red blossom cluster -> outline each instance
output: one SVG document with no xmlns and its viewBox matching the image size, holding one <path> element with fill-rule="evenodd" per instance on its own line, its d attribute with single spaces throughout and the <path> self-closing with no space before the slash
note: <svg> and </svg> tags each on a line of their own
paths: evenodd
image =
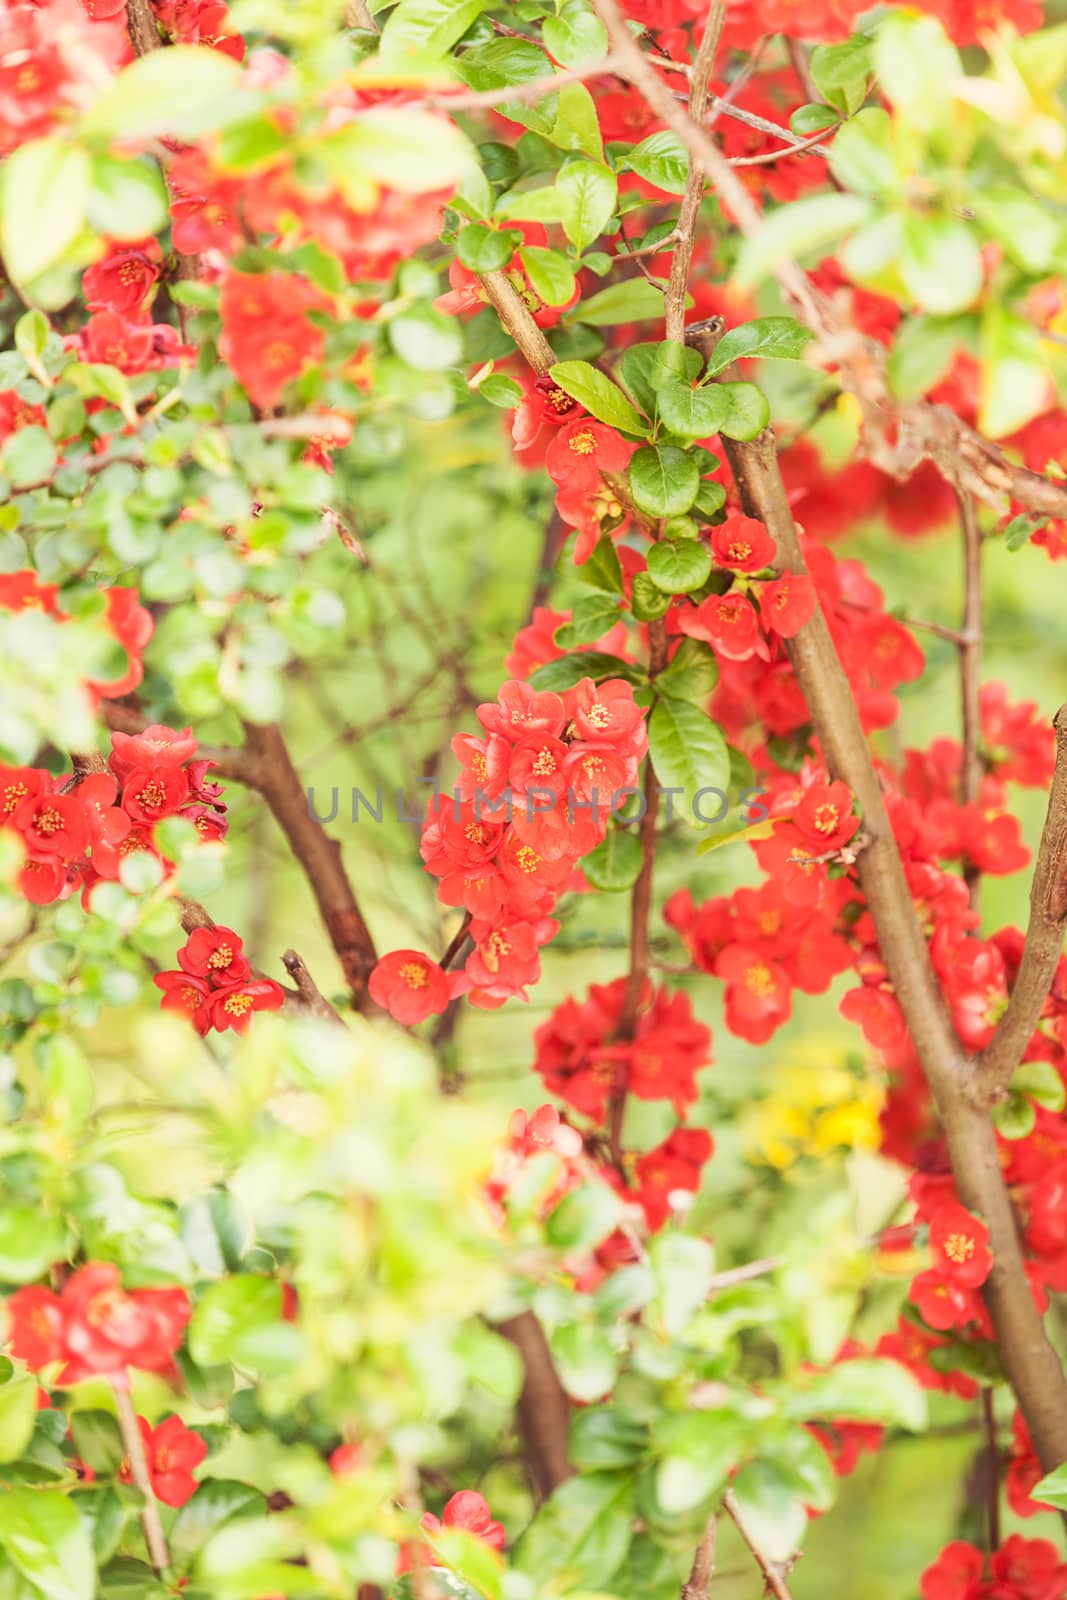
<svg viewBox="0 0 1067 1600">
<path fill-rule="evenodd" d="M 473 948 L 461 973 L 446 974 L 440 965 L 415 950 L 395 951 L 379 962 L 370 980 L 371 996 L 401 1022 L 412 1024 L 444 1009 L 450 998 L 466 994 L 474 1005 L 496 1008 L 540 978 L 539 948 L 557 932 L 551 913 L 561 891 L 578 883 L 577 862 L 603 840 L 613 804 L 624 791 L 632 791 L 647 741 L 643 712 L 626 680 L 613 678 L 598 685 L 587 677 L 561 694 L 535 690 L 527 683 L 509 679 L 496 701 L 477 708 L 484 735 L 459 734 L 451 742 L 462 769 L 455 791 L 431 799 L 420 845 L 425 868 L 439 880 L 438 894 L 443 904 L 465 908 Z"/>
<path fill-rule="evenodd" d="M 495 1551 L 502 1551 L 507 1540 L 503 1524 L 493 1519 L 489 1505 L 480 1492 L 465 1490 L 453 1494 L 444 1506 L 440 1517 L 430 1512 L 424 1513 L 420 1520 L 420 1525 L 429 1538 L 429 1543 L 408 1542 L 401 1546 L 397 1564 L 398 1575 L 419 1567 L 435 1564 L 433 1537 L 447 1530 L 458 1530 L 468 1533 Z"/>
<path fill-rule="evenodd" d="M 953 1541 L 943 1550 L 935 1563 L 926 1569 L 920 1581 L 921 1600 L 1063 1600 L 1067 1593 L 1067 1564 L 1062 1563 L 1055 1546 L 1048 1540 L 1028 1540 L 1014 1533 L 994 1552 L 988 1565 L 980 1548 L 962 1541 Z"/>
<path fill-rule="evenodd" d="M 71 1273 L 58 1294 L 37 1285 L 17 1289 L 6 1302 L 11 1352 L 36 1372 L 60 1363 L 55 1382 L 64 1387 L 91 1377 L 104 1377 L 117 1388 L 129 1388 L 128 1368 L 159 1372 L 170 1368 L 192 1311 L 187 1294 L 182 1288 L 125 1290 L 118 1267 L 103 1263 L 88 1263 Z"/>
<path fill-rule="evenodd" d="M 197 745 L 188 728 L 181 733 L 153 724 L 136 736 L 114 732 L 108 772 L 57 779 L 43 769 L 0 767 L 0 826 L 18 835 L 27 855 L 18 877 L 19 891 L 35 905 L 69 898 L 80 886 L 86 905 L 91 905 L 91 891 L 98 882 L 119 880 L 122 861 L 134 853 L 147 852 L 168 868 L 154 840 L 154 828 L 165 818 L 178 815 L 193 823 L 204 839 L 221 838 L 226 828 L 221 786 L 209 780 L 210 761 L 195 759 Z"/>
<path fill-rule="evenodd" d="M 53 121 L 86 103 L 103 80 L 132 57 L 123 0 L 45 0 L 0 0 L 0 156 L 28 141 L 49 133 Z"/>
<path fill-rule="evenodd" d="M 253 975 L 239 936 L 227 927 L 216 925 L 195 929 L 177 955 L 179 969 L 157 973 L 153 981 L 164 993 L 160 1008 L 186 1017 L 202 1037 L 212 1029 L 220 1032 L 229 1029 L 244 1035 L 255 1012 L 281 1009 L 285 996 L 281 986 L 269 978 Z"/>
</svg>

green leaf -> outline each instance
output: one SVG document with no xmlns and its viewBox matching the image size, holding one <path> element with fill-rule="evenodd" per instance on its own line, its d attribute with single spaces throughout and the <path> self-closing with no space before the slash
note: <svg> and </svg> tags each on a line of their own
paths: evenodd
<svg viewBox="0 0 1067 1600">
<path fill-rule="evenodd" d="M 1024 1095 L 1046 1109 L 1056 1112 L 1063 1110 L 1067 1096 L 1062 1079 L 1052 1061 L 1036 1060 L 1023 1063 L 1016 1071 L 1011 1082 L 1013 1092 Z"/>
<path fill-rule="evenodd" d="M 647 680 L 643 669 L 611 654 L 593 651 L 582 651 L 558 658 L 537 669 L 527 680 L 536 689 L 559 692 L 572 687 L 586 677 L 598 682 L 608 678 L 621 677 L 638 686 Z"/>
<path fill-rule="evenodd" d="M 603 160 L 603 144 L 596 104 L 583 83 L 571 83 L 558 90 L 556 121 L 546 136 L 561 149 L 583 153 L 598 162 Z"/>
<path fill-rule="evenodd" d="M 641 276 L 617 282 L 581 301 L 571 314 L 572 319 L 593 326 L 608 326 L 662 317 L 664 301 L 663 291 Z"/>
<path fill-rule="evenodd" d="M 575 272 L 561 253 L 552 249 L 534 246 L 528 246 L 521 249 L 519 253 L 534 292 L 549 306 L 564 306 L 571 300 L 575 290 Z"/>
<path fill-rule="evenodd" d="M 581 860 L 582 871 L 593 887 L 604 892 L 622 892 L 631 888 L 639 876 L 643 859 L 643 853 L 639 840 L 633 832 L 613 825 L 609 830 L 603 842 Z"/>
<path fill-rule="evenodd" d="M 24 1453 L 34 1433 L 37 1414 L 38 1381 L 35 1374 L 31 1373 L 10 1380 L 0 1388 L 0 1463 L 16 1462 Z"/>
<path fill-rule="evenodd" d="M 172 1527 L 168 1541 L 173 1564 L 180 1569 L 187 1567 L 212 1533 L 225 1524 L 243 1516 L 262 1514 L 266 1508 L 263 1494 L 244 1483 L 213 1477 L 202 1484 L 194 1497 L 179 1510 Z"/>
<path fill-rule="evenodd" d="M 1002 245 L 1008 257 L 1027 273 L 1040 274 L 1052 268 L 1061 233 L 1061 223 L 1043 203 L 1020 188 L 1005 184 L 976 187 L 969 199 L 970 206 L 987 232 Z"/>
<path fill-rule="evenodd" d="M 549 1339 L 550 1349 L 563 1387 L 573 1399 L 587 1403 L 598 1400 L 611 1390 L 617 1377 L 620 1359 L 610 1334 L 594 1323 L 574 1322 L 555 1329 Z"/>
<path fill-rule="evenodd" d="M 568 1460 L 581 1471 L 609 1470 L 629 1467 L 639 1460 L 648 1444 L 647 1430 L 643 1425 L 612 1406 L 597 1406 L 576 1412 L 572 1417 L 569 1433 Z"/>
<path fill-rule="evenodd" d="M 665 1515 L 674 1516 L 691 1510 L 707 1501 L 724 1487 L 730 1474 L 746 1452 L 752 1433 L 752 1422 L 732 1410 L 711 1410 L 684 1416 L 667 1415 L 652 1427 L 652 1443 L 656 1454 L 662 1456 L 656 1471 L 656 1499 Z"/>
<path fill-rule="evenodd" d="M 589 1182 L 564 1195 L 549 1215 L 545 1224 L 546 1239 L 552 1247 L 563 1250 L 592 1250 L 613 1232 L 622 1218 L 624 1209 L 618 1196 L 603 1183 Z"/>
<path fill-rule="evenodd" d="M 432 114 L 408 108 L 381 106 L 365 111 L 316 146 L 316 155 L 328 166 L 343 193 L 358 207 L 366 204 L 367 182 L 386 185 L 407 193 L 423 193 L 452 186 L 460 182 L 473 166 L 473 149 L 459 128 Z"/>
<path fill-rule="evenodd" d="M 27 286 L 61 261 L 84 227 L 89 194 L 90 168 L 86 151 L 56 136 L 21 144 L 7 156 L 0 171 L 0 251 L 12 279 Z"/>
<path fill-rule="evenodd" d="M 718 665 L 713 651 L 707 643 L 691 638 L 684 638 L 676 651 L 667 668 L 657 676 L 655 681 L 657 694 L 677 699 L 689 700 L 704 704 L 718 682 Z"/>
<path fill-rule="evenodd" d="M 75 1411 L 71 1418 L 71 1427 L 75 1448 L 80 1458 L 97 1474 L 116 1474 L 126 1454 L 116 1418 L 111 1413 L 97 1410 Z"/>
<path fill-rule="evenodd" d="M 68 1131 L 81 1129 L 93 1108 L 95 1096 L 95 1079 L 89 1060 L 75 1038 L 68 1034 L 42 1035 L 36 1042 L 35 1053 L 41 1076 L 45 1103 L 49 1117 Z"/>
<path fill-rule="evenodd" d="M 0 451 L 0 470 L 9 478 L 16 489 L 23 489 L 32 484 L 48 480 L 55 469 L 57 458 L 56 446 L 46 429 L 38 425 L 33 425 L 16 430 L 6 438 Z"/>
<path fill-rule="evenodd" d="M 198 1365 L 207 1367 L 229 1363 L 261 1373 L 281 1373 L 289 1370 L 301 1360 L 305 1346 L 298 1327 L 282 1319 L 282 1286 L 276 1279 L 240 1274 L 210 1286 L 199 1302 L 190 1323 L 188 1345 L 193 1359 Z"/>
<path fill-rule="evenodd" d="M 964 342 L 971 319 L 964 318 L 942 319 L 920 315 L 906 319 L 896 334 L 889 359 L 888 372 L 894 395 L 905 400 L 917 398 L 936 385 L 948 372 L 957 349 Z"/>
<path fill-rule="evenodd" d="M 923 310 L 938 315 L 945 315 L 964 310 L 973 303 L 982 288 L 983 274 L 980 251 L 974 232 L 966 222 L 952 217 L 910 215 L 905 220 L 903 230 L 903 250 L 899 264 L 900 275 L 907 290 Z"/>
<path fill-rule="evenodd" d="M 580 597 L 573 608 L 571 619 L 558 628 L 555 635 L 557 644 L 566 650 L 572 650 L 583 644 L 596 643 L 620 618 L 619 600 L 617 594 L 598 591 Z"/>
<path fill-rule="evenodd" d="M 781 1395 L 781 1403 L 787 1415 L 797 1420 L 813 1419 L 878 1422 L 919 1432 L 927 1425 L 927 1404 L 925 1392 L 913 1374 L 898 1361 L 872 1358 L 842 1361 L 829 1371 L 821 1374 L 798 1373 Z"/>
<path fill-rule="evenodd" d="M 625 164 L 648 182 L 665 192 L 679 194 L 683 193 L 688 177 L 689 159 L 686 147 L 674 132 L 663 130 L 648 136 L 626 153 Z"/>
<path fill-rule="evenodd" d="M 553 1579 L 566 1576 L 566 1589 L 584 1588 L 601 1591 L 607 1574 L 613 1574 L 624 1560 L 633 1534 L 633 1482 L 629 1474 L 601 1472 L 572 1477 L 556 1489 L 521 1540 L 516 1558 L 519 1569 L 536 1577 L 539 1588 L 547 1590 Z"/>
<path fill-rule="evenodd" d="M 950 42 L 940 21 L 932 16 L 890 12 L 879 26 L 874 45 L 873 65 L 883 92 L 903 122 L 923 131 L 954 126 L 956 113 L 952 86 L 965 75 L 959 51 Z"/>
<path fill-rule="evenodd" d="M 672 1337 L 679 1336 L 707 1298 L 714 1266 L 714 1252 L 710 1243 L 703 1239 L 666 1230 L 654 1238 L 649 1247 L 649 1257 L 657 1287 L 656 1298 L 650 1309 L 654 1326 L 657 1322 L 664 1333 Z"/>
<path fill-rule="evenodd" d="M 13 1487 L 0 1495 L 0 1543 L 11 1562 L 45 1600 L 91 1600 L 96 1586 L 96 1569 L 89 1532 L 73 1501 L 63 1494 L 24 1487 Z"/>
<path fill-rule="evenodd" d="M 644 446 L 636 451 L 629 464 L 629 480 L 631 492 L 638 508 L 655 517 L 667 517 L 684 514 L 692 505 L 699 486 L 700 474 L 695 458 L 674 446 Z"/>
<path fill-rule="evenodd" d="M 606 54 L 608 47 L 607 33 L 602 23 L 582 0 L 567 0 L 558 16 L 547 16 L 542 25 L 542 40 L 552 56 L 566 68 L 581 68 L 599 60 Z"/>
<path fill-rule="evenodd" d="M 589 558 L 578 570 L 577 575 L 582 582 L 613 594 L 622 594 L 624 586 L 621 565 L 614 542 L 609 535 L 604 535 L 598 542 Z"/>
<path fill-rule="evenodd" d="M 817 46 L 810 56 L 810 69 L 813 82 L 825 101 L 849 118 L 856 113 L 862 105 L 866 96 L 867 81 L 872 69 L 872 41 L 861 34 L 838 44 Z"/>
<path fill-rule="evenodd" d="M 597 239 L 613 214 L 617 198 L 617 179 L 609 168 L 595 161 L 569 162 L 559 173 L 556 184 L 559 201 L 559 219 L 568 238 L 581 253 Z"/>
<path fill-rule="evenodd" d="M 1058 1510 L 1067 1510 L 1067 1464 L 1063 1464 L 1041 1478 L 1030 1491 L 1030 1497 Z"/>
<path fill-rule="evenodd" d="M 679 789 L 683 796 L 680 812 L 684 820 L 697 827 L 702 825 L 694 812 L 694 798 L 703 789 L 717 789 L 727 793 L 730 783 L 730 757 L 722 731 L 702 709 L 688 700 L 666 697 L 657 701 L 649 720 L 649 751 L 656 776 L 662 787 Z"/>
<path fill-rule="evenodd" d="M 241 105 L 237 86 L 241 68 L 231 58 L 207 46 L 180 44 L 139 57 L 123 69 L 94 101 L 81 126 L 86 136 L 106 140 L 139 141 L 166 136 L 192 138 L 228 121 L 226 109 Z"/>
<path fill-rule="evenodd" d="M 523 394 L 521 386 L 514 380 L 502 374 L 492 373 L 482 380 L 475 391 L 497 408 L 511 410 L 521 401 Z"/>
<path fill-rule="evenodd" d="M 418 371 L 443 371 L 460 364 L 463 352 L 462 332 L 456 320 L 429 306 L 423 306 L 400 314 L 390 319 L 387 325 L 387 337 L 392 348 L 407 365 Z"/>
<path fill-rule="evenodd" d="M 819 103 L 810 103 L 799 107 L 789 116 L 789 130 L 799 137 L 805 138 L 836 126 L 840 120 L 839 113 L 829 106 Z"/>
<path fill-rule="evenodd" d="M 158 163 L 148 158 L 139 159 L 128 156 L 120 159 L 100 152 L 92 156 L 90 190 L 88 198 L 88 220 L 95 230 L 111 239 L 135 241 L 155 234 L 167 225 L 169 213 L 166 191 Z"/>
<path fill-rule="evenodd" d="M 656 586 L 669 595 L 685 594 L 700 587 L 710 575 L 712 563 L 708 549 L 696 539 L 684 538 L 676 540 L 663 539 L 653 544 L 647 553 L 648 572 Z"/>
<path fill-rule="evenodd" d="M 901 188 L 906 176 L 898 166 L 893 140 L 892 121 L 881 107 L 868 107 L 843 126 L 834 138 L 829 158 L 830 169 L 836 179 L 847 188 L 859 193 L 885 197 L 892 195 Z"/>
<path fill-rule="evenodd" d="M 770 410 L 766 397 L 756 385 L 745 382 L 732 382 L 719 386 L 727 401 L 727 412 L 719 427 L 719 432 L 731 438 L 749 441 L 757 436 L 769 422 Z"/>
<path fill-rule="evenodd" d="M 672 602 L 672 597 L 657 586 L 647 572 L 642 572 L 635 575 L 632 587 L 632 609 L 635 619 L 639 621 L 648 621 L 657 619 L 666 613 Z"/>
<path fill-rule="evenodd" d="M 660 418 L 672 434 L 689 439 L 705 438 L 717 433 L 730 408 L 728 398 L 719 384 L 697 389 L 677 380 L 670 380 L 659 389 L 657 404 Z"/>
<path fill-rule="evenodd" d="M 396 61 L 397 57 L 417 57 L 423 60 L 443 57 L 463 35 L 486 7 L 488 0 L 402 0 L 389 15 L 381 34 L 379 53 L 381 59 Z"/>
<path fill-rule="evenodd" d="M 521 236 L 515 233 L 491 227 L 482 223 L 471 223 L 460 230 L 456 240 L 456 253 L 461 263 L 470 270 L 481 273 L 492 270 L 499 270 L 507 265 Z"/>
<path fill-rule="evenodd" d="M 65 1258 L 68 1244 L 67 1228 L 59 1218 L 28 1205 L 1 1205 L 0 1210 L 0 1282 L 25 1284 L 32 1282 L 45 1274 L 51 1266 Z"/>
<path fill-rule="evenodd" d="M 761 224 L 742 244 L 733 279 L 740 287 L 752 288 L 766 281 L 784 262 L 825 250 L 867 220 L 871 214 L 870 201 L 863 197 L 847 193 L 819 193 L 782 206 L 765 216 Z"/>
<path fill-rule="evenodd" d="M 575 399 L 596 419 L 629 434 L 645 435 L 647 426 L 616 384 L 588 362 L 580 361 L 565 361 L 555 364 L 550 370 L 551 379 L 565 392 Z"/>
<path fill-rule="evenodd" d="M 1020 513 L 1011 519 L 1004 530 L 1004 538 L 1007 549 L 1014 552 L 1024 548 L 1029 542 L 1035 533 L 1045 526 L 1049 519 L 1027 513 Z"/>
<path fill-rule="evenodd" d="M 981 373 L 978 427 L 989 436 L 996 439 L 1015 432 L 1046 409 L 1049 390 L 1049 376 L 1038 331 L 1030 322 L 1005 306 L 992 301 L 983 311 L 980 332 Z"/>
<path fill-rule="evenodd" d="M 749 358 L 802 359 L 806 347 L 813 337 L 811 331 L 794 318 L 777 316 L 758 319 L 737 326 L 723 336 L 709 359 L 706 370 L 709 376 L 719 373 L 738 359 Z"/>
</svg>

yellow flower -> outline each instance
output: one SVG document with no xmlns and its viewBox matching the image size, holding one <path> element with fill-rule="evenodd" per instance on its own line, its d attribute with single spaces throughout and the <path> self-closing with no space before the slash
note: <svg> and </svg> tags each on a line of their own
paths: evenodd
<svg viewBox="0 0 1067 1600">
<path fill-rule="evenodd" d="M 769 1094 L 747 1107 L 742 1117 L 742 1143 L 748 1159 L 784 1170 L 806 1155 L 819 1157 L 835 1149 L 876 1149 L 880 1142 L 879 1115 L 884 1099 L 884 1086 L 874 1078 L 862 1076 L 852 1069 L 838 1042 L 812 1040 L 791 1050 L 788 1060 L 771 1071 Z"/>
</svg>

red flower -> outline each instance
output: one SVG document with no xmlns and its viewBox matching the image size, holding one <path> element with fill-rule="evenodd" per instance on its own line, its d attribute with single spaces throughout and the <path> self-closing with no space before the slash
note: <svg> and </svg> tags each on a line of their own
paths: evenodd
<svg viewBox="0 0 1067 1600">
<path fill-rule="evenodd" d="M 230 983 L 214 991 L 208 1003 L 213 1027 L 220 1032 L 230 1029 L 242 1035 L 247 1031 L 254 1013 L 260 1011 L 272 1011 L 280 1009 L 286 997 L 281 987 L 271 979 L 263 978 L 253 979 L 249 978 L 242 981 Z"/>
<path fill-rule="evenodd" d="M 0 607 L 14 611 L 38 609 L 55 614 L 58 585 L 43 585 L 39 583 L 36 573 L 30 570 L 25 570 L 0 576 Z M 41 411 L 39 416 L 20 424 L 45 426 L 45 413 Z M 8 436 L 3 427 L 3 413 L 0 407 L 0 437 Z M 0 403 L 6 398 L 0 395 Z"/>
<path fill-rule="evenodd" d="M 761 585 L 758 594 L 761 618 L 766 629 L 783 637 L 791 638 L 808 622 L 814 613 L 817 601 L 814 585 L 809 577 L 790 573 Z"/>
<path fill-rule="evenodd" d="M 588 418 L 581 418 L 562 427 L 551 440 L 545 455 L 546 469 L 555 482 L 566 485 L 569 490 L 593 490 L 598 484 L 601 474 L 622 472 L 627 465 L 633 449 L 614 429 Z"/>
<path fill-rule="evenodd" d="M 189 788 L 187 775 L 182 767 L 169 762 L 155 764 L 150 767 L 136 767 L 124 778 L 121 805 L 126 812 L 134 821 L 150 825 L 168 816 L 176 814 L 188 797 Z"/>
<path fill-rule="evenodd" d="M 820 853 L 838 850 L 852 838 L 859 826 L 859 820 L 853 811 L 853 797 L 845 782 L 838 780 L 832 783 L 816 782 L 808 787 L 793 817 L 794 824 L 806 841 L 816 846 Z"/>
<path fill-rule="evenodd" d="M 678 626 L 683 633 L 711 644 L 717 656 L 729 662 L 743 662 L 757 656 L 767 660 L 767 648 L 762 636 L 756 611 L 748 598 L 734 590 L 722 596 L 710 595 L 696 607 L 683 606 L 677 614 Z"/>
<path fill-rule="evenodd" d="M 208 1002 L 211 991 L 205 979 L 191 975 L 183 971 L 166 971 L 154 975 L 153 982 L 164 993 L 160 1009 L 187 1017 L 202 1037 L 211 1029 L 212 1020 Z"/>
<path fill-rule="evenodd" d="M 460 1491 L 452 1496 L 446 1504 L 439 1520 L 433 1513 L 425 1513 L 421 1520 L 421 1527 L 431 1535 L 439 1532 L 444 1528 L 460 1528 L 472 1534 L 494 1549 L 501 1550 L 506 1542 L 506 1534 L 503 1526 L 492 1518 L 489 1506 L 483 1497 L 475 1491 Z"/>
<path fill-rule="evenodd" d="M 157 242 L 153 239 L 113 248 L 108 255 L 85 271 L 82 281 L 87 306 L 93 311 L 107 310 L 120 314 L 123 318 L 134 315 L 141 310 L 160 277 L 160 250 Z"/>
<path fill-rule="evenodd" d="M 11 823 L 21 834 L 31 855 L 37 858 L 54 857 L 64 861 L 69 861 L 83 854 L 88 847 L 90 836 L 85 808 L 76 792 L 67 795 L 47 792 L 30 796 L 21 803 L 11 816 Z"/>
<path fill-rule="evenodd" d="M 938 1270 L 929 1270 L 917 1275 L 910 1288 L 909 1297 L 929 1326 L 939 1331 L 965 1326 L 969 1323 L 981 1321 L 983 1311 L 982 1302 L 976 1292 L 944 1276 Z"/>
<path fill-rule="evenodd" d="M 448 977 L 437 963 L 418 951 L 401 949 L 390 953 L 381 959 L 370 976 L 369 987 L 371 998 L 389 1012 L 400 1023 L 411 1026 L 445 1010 L 451 997 Z"/>
<path fill-rule="evenodd" d="M 116 1386 L 128 1387 L 127 1367 L 156 1371 L 170 1365 L 191 1312 L 188 1297 L 182 1288 L 124 1291 L 117 1266 L 91 1262 L 73 1273 L 58 1296 L 38 1287 L 19 1288 L 7 1301 L 13 1353 L 35 1370 L 61 1358 L 65 1363 L 56 1380 L 65 1386 L 92 1376 L 104 1376 Z"/>
<path fill-rule="evenodd" d="M 164 725 L 147 725 L 140 734 L 131 736 L 121 732 L 112 733 L 112 753 L 108 764 L 121 783 L 135 767 L 149 768 L 155 765 L 181 765 L 196 755 L 197 743 L 188 727 L 180 733 Z"/>
<path fill-rule="evenodd" d="M 192 1472 L 207 1457 L 207 1445 L 203 1438 L 184 1424 L 180 1417 L 172 1414 L 154 1428 L 142 1417 L 138 1416 L 137 1421 L 143 1444 L 153 1494 L 157 1500 L 170 1507 L 180 1507 L 193 1497 L 200 1485 Z M 118 1474 L 120 1482 L 131 1484 L 134 1480 L 128 1457 L 123 1461 Z"/>
<path fill-rule="evenodd" d="M 94 313 L 85 324 L 80 336 L 84 357 L 89 362 L 111 365 L 128 375 L 135 375 L 148 369 L 153 353 L 153 332 L 151 327 L 128 322 L 118 311 L 106 310 Z"/>
<path fill-rule="evenodd" d="M 923 1573 L 920 1582 L 921 1600 L 978 1600 L 981 1591 L 984 1566 L 982 1554 L 976 1547 L 956 1540 L 944 1549 L 936 1562 Z"/>
<path fill-rule="evenodd" d="M 328 300 L 302 277 L 292 273 L 248 274 L 230 269 L 223 283 L 219 306 L 222 323 L 220 351 L 255 404 L 267 410 L 278 405 L 286 387 L 310 364 L 321 360 L 324 339 L 322 330 L 308 320 L 307 312 L 329 310 Z"/>
<path fill-rule="evenodd" d="M 237 983 L 248 977 L 250 968 L 247 958 L 242 954 L 242 939 L 229 928 L 217 925 L 209 928 L 196 928 L 190 936 L 187 943 L 177 954 L 179 965 L 185 972 L 208 980 L 216 986 Z"/>
<path fill-rule="evenodd" d="M 764 523 L 736 512 L 729 512 L 724 523 L 713 529 L 711 539 L 712 554 L 719 566 L 744 573 L 754 573 L 771 566 L 776 558 L 776 546 Z"/>
<path fill-rule="evenodd" d="M 791 988 L 786 974 L 777 962 L 766 957 L 757 947 L 731 944 L 720 952 L 715 963 L 715 972 L 727 984 L 725 1000 L 726 1022 L 731 1032 L 754 1043 L 765 1043 L 792 1013 Z"/>
<path fill-rule="evenodd" d="M 967 1288 L 976 1288 L 984 1283 L 990 1272 L 993 1258 L 988 1246 L 989 1231 L 986 1225 L 957 1203 L 952 1202 L 939 1206 L 930 1223 L 930 1241 L 937 1269 L 943 1276 Z"/>
</svg>

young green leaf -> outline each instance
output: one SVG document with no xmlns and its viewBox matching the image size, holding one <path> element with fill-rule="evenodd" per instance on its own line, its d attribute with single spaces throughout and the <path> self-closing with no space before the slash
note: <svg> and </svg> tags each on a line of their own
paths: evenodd
<svg viewBox="0 0 1067 1600">
<path fill-rule="evenodd" d="M 550 370 L 550 376 L 559 387 L 576 400 L 597 420 L 628 433 L 642 435 L 647 432 L 647 426 L 616 384 L 588 362 L 580 361 L 563 361 L 555 364 Z"/>
<path fill-rule="evenodd" d="M 668 517 L 685 513 L 693 503 L 700 483 L 698 465 L 686 452 L 673 446 L 644 446 L 636 451 L 629 464 L 629 483 L 634 500 L 639 509 L 655 517 Z"/>
<path fill-rule="evenodd" d="M 648 550 L 648 572 L 656 586 L 666 593 L 673 595 L 687 593 L 698 588 L 705 582 L 711 571 L 711 557 L 706 547 L 697 540 L 688 538 L 676 540 L 660 540 Z"/>
<path fill-rule="evenodd" d="M 701 790 L 714 788 L 727 792 L 730 780 L 730 759 L 725 739 L 721 730 L 700 707 L 687 700 L 664 697 L 657 701 L 649 721 L 649 750 L 657 780 L 662 786 L 680 789 L 684 797 L 679 806 L 680 815 L 692 826 L 698 827 L 702 825 L 693 808 L 693 799 Z"/>
<path fill-rule="evenodd" d="M 626 154 L 626 165 L 648 182 L 669 193 L 681 194 L 685 189 L 689 164 L 688 151 L 676 134 L 667 129 L 648 136 Z"/>
<path fill-rule="evenodd" d="M 723 386 L 713 385 L 703 388 L 694 388 L 687 384 L 672 378 L 658 390 L 658 410 L 660 418 L 671 433 L 683 438 L 696 439 L 716 434 L 730 412 L 730 403 Z"/>
<path fill-rule="evenodd" d="M 735 382 L 721 385 L 720 390 L 727 398 L 727 413 L 720 424 L 719 431 L 728 437 L 741 440 L 750 440 L 756 437 L 769 422 L 770 410 L 766 397 L 757 386 L 746 382 Z"/>
<path fill-rule="evenodd" d="M 709 375 L 716 375 L 736 360 L 746 358 L 800 359 L 813 336 L 810 330 L 794 318 L 781 316 L 772 316 L 741 324 L 727 332 L 719 342 L 708 361 L 706 370 Z"/>
</svg>

